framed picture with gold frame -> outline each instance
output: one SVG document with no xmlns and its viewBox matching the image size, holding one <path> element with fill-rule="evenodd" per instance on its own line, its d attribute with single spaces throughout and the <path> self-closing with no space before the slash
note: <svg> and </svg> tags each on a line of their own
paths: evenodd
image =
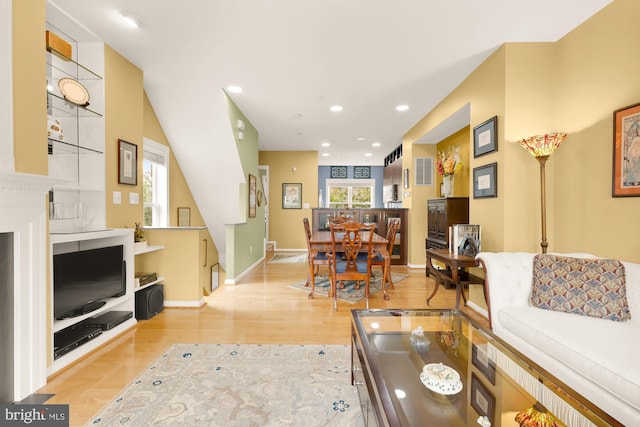
<svg viewBox="0 0 640 427">
<path fill-rule="evenodd" d="M 640 196 L 640 103 L 615 110 L 613 115 L 614 123 L 613 150 L 613 168 L 612 197 L 627 197 Z"/>
</svg>

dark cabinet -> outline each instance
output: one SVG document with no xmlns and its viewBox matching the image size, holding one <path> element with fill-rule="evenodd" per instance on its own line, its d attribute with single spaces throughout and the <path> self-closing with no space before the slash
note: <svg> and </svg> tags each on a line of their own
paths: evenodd
<svg viewBox="0 0 640 427">
<path fill-rule="evenodd" d="M 386 236 L 388 223 L 394 218 L 398 218 L 401 222 L 394 243 L 394 247 L 391 252 L 391 263 L 394 265 L 405 265 L 407 262 L 408 246 L 407 229 L 408 224 L 407 213 L 407 209 L 345 209 L 313 208 L 312 227 L 314 231 L 329 231 L 329 217 L 343 215 L 352 217 L 355 221 L 377 224 L 376 231 L 379 235 Z"/>
<path fill-rule="evenodd" d="M 445 198 L 431 199 L 427 201 L 428 231 L 426 242 L 426 248 L 440 248 L 444 249 L 449 247 L 449 227 L 454 224 L 467 224 L 469 221 L 469 199 L 465 197 L 458 197 L 454 198 Z"/>
</svg>

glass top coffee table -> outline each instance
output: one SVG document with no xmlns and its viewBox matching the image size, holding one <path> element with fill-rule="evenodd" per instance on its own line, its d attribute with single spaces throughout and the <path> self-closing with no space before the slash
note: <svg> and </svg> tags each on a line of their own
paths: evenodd
<svg viewBox="0 0 640 427">
<path fill-rule="evenodd" d="M 517 426 L 523 421 L 545 416 L 553 419 L 558 426 L 605 426 L 618 424 L 614 420 L 541 369 L 531 361 L 499 340 L 460 311 L 438 310 L 352 310 L 352 383 L 357 386 L 365 424 L 369 426 Z"/>
</svg>

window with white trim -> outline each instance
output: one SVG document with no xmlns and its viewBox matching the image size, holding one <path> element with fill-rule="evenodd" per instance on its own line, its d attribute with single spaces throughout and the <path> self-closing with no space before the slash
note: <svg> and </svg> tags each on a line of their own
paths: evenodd
<svg viewBox="0 0 640 427">
<path fill-rule="evenodd" d="M 345 208 L 373 208 L 375 199 L 375 180 L 363 179 L 350 180 L 326 179 L 327 207 L 340 209 Z"/>
<path fill-rule="evenodd" d="M 169 147 L 146 138 L 145 137 L 143 147 L 143 197 L 144 209 L 143 226 L 165 227 L 169 225 Z"/>
</svg>

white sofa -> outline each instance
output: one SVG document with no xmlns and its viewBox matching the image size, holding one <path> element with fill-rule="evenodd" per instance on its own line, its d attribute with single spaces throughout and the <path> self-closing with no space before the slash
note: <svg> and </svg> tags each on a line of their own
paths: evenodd
<svg viewBox="0 0 640 427">
<path fill-rule="evenodd" d="M 625 426 L 640 426 L 640 264 L 623 262 L 625 273 L 627 299 L 632 319 L 622 322 L 532 307 L 530 303 L 533 275 L 533 261 L 536 254 L 526 253 L 497 253 L 481 252 L 476 257 L 486 271 L 486 293 L 491 327 L 494 333 Z M 571 257 L 594 258 L 587 254 L 563 254 Z"/>
</svg>

